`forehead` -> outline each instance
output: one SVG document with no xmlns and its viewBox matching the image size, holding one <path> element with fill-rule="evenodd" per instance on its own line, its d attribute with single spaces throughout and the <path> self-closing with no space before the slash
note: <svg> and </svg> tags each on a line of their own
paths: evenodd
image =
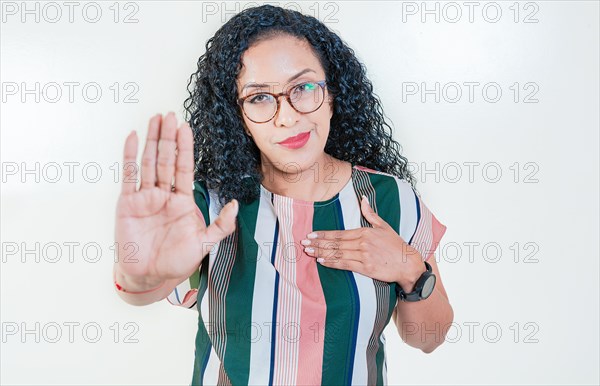
<svg viewBox="0 0 600 386">
<path fill-rule="evenodd" d="M 263 40 L 247 49 L 242 56 L 242 68 L 238 77 L 238 84 L 243 87 L 246 83 L 253 82 L 267 82 L 285 84 L 289 78 L 307 68 L 311 69 L 315 71 L 306 73 L 306 76 L 313 76 L 322 77 L 324 72 L 318 59 L 308 42 L 290 36 L 284 35 Z"/>
</svg>

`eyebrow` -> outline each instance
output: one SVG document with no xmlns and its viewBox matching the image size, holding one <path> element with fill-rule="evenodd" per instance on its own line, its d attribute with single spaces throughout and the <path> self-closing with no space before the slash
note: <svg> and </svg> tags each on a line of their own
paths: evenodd
<svg viewBox="0 0 600 386">
<path fill-rule="evenodd" d="M 317 73 L 313 70 L 308 68 L 306 68 L 288 79 L 287 82 L 288 83 L 308 72 L 310 72 Z M 272 85 L 273 85 L 273 83 L 269 84 L 259 84 L 251 82 L 251 83 L 246 84 L 242 89 L 242 91 L 246 89 L 246 88 L 257 87 L 268 87 Z"/>
</svg>

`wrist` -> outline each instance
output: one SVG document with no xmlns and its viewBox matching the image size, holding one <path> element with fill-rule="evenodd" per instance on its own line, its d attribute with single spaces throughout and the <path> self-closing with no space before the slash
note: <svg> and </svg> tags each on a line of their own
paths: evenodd
<svg viewBox="0 0 600 386">
<path fill-rule="evenodd" d="M 165 280 L 154 278 L 150 278 L 146 276 L 138 278 L 125 275 L 119 272 L 116 268 L 113 273 L 113 281 L 115 286 L 118 291 L 134 294 L 141 294 L 151 292 L 160 288 L 167 282 Z"/>
<path fill-rule="evenodd" d="M 404 293 L 409 293 L 413 292 L 417 281 L 421 277 L 423 273 L 427 271 L 427 268 L 422 260 L 419 255 L 417 260 L 416 257 L 410 265 L 409 264 L 410 269 L 403 270 L 403 274 L 401 278 L 395 282 L 403 289 Z"/>
</svg>

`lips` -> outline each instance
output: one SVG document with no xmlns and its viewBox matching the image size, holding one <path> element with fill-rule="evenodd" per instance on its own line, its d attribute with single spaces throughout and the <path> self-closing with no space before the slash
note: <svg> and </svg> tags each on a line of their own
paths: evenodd
<svg viewBox="0 0 600 386">
<path fill-rule="evenodd" d="M 301 142 L 307 138 L 310 134 L 310 132 L 305 132 L 307 133 L 302 133 L 295 136 L 291 137 L 288 138 L 283 141 L 279 142 L 279 144 L 292 144 L 297 142 Z"/>
</svg>

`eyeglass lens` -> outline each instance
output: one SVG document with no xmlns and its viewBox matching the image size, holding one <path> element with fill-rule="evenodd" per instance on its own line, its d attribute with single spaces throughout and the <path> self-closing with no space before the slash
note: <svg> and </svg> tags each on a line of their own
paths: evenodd
<svg viewBox="0 0 600 386">
<path fill-rule="evenodd" d="M 307 82 L 294 86 L 290 91 L 290 99 L 293 107 L 298 111 L 302 113 L 309 113 L 314 111 L 319 108 L 323 101 L 324 97 L 324 90 L 320 85 L 315 82 Z M 266 93 L 256 93 L 245 99 L 242 107 L 247 117 L 256 122 L 265 122 L 271 119 L 277 113 L 277 101 L 273 95 Z"/>
</svg>

